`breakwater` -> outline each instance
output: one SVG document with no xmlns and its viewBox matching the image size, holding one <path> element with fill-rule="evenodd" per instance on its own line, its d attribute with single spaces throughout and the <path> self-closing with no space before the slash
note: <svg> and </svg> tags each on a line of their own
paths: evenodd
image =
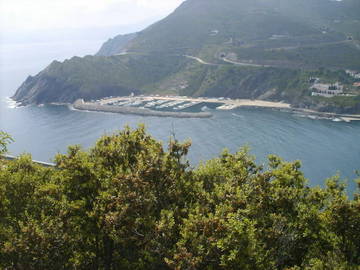
<svg viewBox="0 0 360 270">
<path fill-rule="evenodd" d="M 129 107 L 121 106 L 107 105 L 96 103 L 83 102 L 85 100 L 78 100 L 73 104 L 73 108 L 79 110 L 116 113 L 125 114 L 130 114 L 142 116 L 168 117 L 181 118 L 208 118 L 212 117 L 212 114 L 208 112 L 193 112 L 195 113 L 187 112 L 176 112 L 158 111 L 152 110 L 145 108 Z"/>
</svg>

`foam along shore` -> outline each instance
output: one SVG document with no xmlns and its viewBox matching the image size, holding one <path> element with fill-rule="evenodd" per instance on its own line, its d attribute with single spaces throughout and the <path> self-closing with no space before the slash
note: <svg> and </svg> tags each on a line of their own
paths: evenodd
<svg viewBox="0 0 360 270">
<path fill-rule="evenodd" d="M 20 107 L 21 104 L 17 102 L 9 97 L 6 97 L 5 100 L 6 104 L 7 102 L 7 107 L 11 109 L 14 109 Z"/>
<path fill-rule="evenodd" d="M 356 121 L 360 121 L 360 115 L 356 114 L 341 114 L 325 112 L 320 112 L 312 110 L 299 108 L 292 108 L 291 111 L 295 113 L 300 113 L 308 116 L 312 116 L 317 117 L 330 119 L 343 121 L 347 122 Z"/>
<path fill-rule="evenodd" d="M 87 102 L 81 99 L 76 101 L 73 105 L 73 108 L 79 110 L 91 111 L 104 112 L 116 113 L 125 114 L 130 114 L 142 116 L 168 117 L 181 118 L 208 118 L 212 117 L 212 114 L 208 112 L 197 112 L 193 113 L 187 112 L 176 112 L 158 111 L 152 110 L 145 108 L 130 107 L 126 107 L 107 105 L 103 103 Z"/>
</svg>

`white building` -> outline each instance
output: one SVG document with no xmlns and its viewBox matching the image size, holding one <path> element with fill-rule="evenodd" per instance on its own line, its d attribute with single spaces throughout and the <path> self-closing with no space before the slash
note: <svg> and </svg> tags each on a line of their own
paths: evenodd
<svg viewBox="0 0 360 270">
<path fill-rule="evenodd" d="M 334 97 L 335 96 L 343 95 L 343 86 L 338 82 L 334 84 L 326 84 L 316 83 L 310 88 L 313 90 L 312 95 L 313 96 Z"/>
<path fill-rule="evenodd" d="M 357 79 L 360 79 L 360 73 L 356 71 L 350 70 L 346 70 L 345 72 L 350 76 Z"/>
</svg>

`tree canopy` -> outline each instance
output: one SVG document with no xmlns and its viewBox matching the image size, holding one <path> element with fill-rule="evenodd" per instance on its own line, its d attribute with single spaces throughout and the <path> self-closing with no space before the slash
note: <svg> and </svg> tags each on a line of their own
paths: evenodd
<svg viewBox="0 0 360 270">
<path fill-rule="evenodd" d="M 167 149 L 158 141 L 146 133 L 145 128 L 141 126 L 136 129 L 127 128 L 112 135 L 104 136 L 98 140 L 94 147 L 87 151 L 78 146 L 70 146 L 67 153 L 55 156 L 55 168 L 47 168 L 33 163 L 30 155 L 23 155 L 11 162 L 0 161 L 0 269 L 102 269 L 106 270 L 125 269 L 331 269 L 359 269 L 360 261 L 360 196 L 357 192 L 352 200 L 347 197 L 345 187 L 337 177 L 327 180 L 325 188 L 308 186 L 307 181 L 300 169 L 300 162 L 286 162 L 275 156 L 270 156 L 267 166 L 258 166 L 245 148 L 234 154 L 225 151 L 218 157 L 193 168 L 186 159 L 191 142 L 180 143 L 174 139 L 170 140 Z M 0 144 L 3 150 L 9 137 L 2 135 Z"/>
<path fill-rule="evenodd" d="M 7 146 L 11 141 L 12 143 L 12 139 L 10 135 L 2 131 L 0 131 L 0 155 L 3 154 L 5 154 L 7 151 Z"/>
</svg>

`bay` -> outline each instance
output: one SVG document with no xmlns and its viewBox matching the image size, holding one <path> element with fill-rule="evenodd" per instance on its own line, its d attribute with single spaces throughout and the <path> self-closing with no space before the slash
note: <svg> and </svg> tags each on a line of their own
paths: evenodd
<svg viewBox="0 0 360 270">
<path fill-rule="evenodd" d="M 33 106 L 13 108 L 8 99 L 28 75 L 34 75 L 49 64 L 53 60 L 63 60 L 74 55 L 81 56 L 95 52 L 103 41 L 68 41 L 70 42 L 16 44 L 1 44 L 0 57 L 0 129 L 10 133 L 16 141 L 10 145 L 11 154 L 31 153 L 34 159 L 44 161 L 51 161 L 56 153 L 65 153 L 68 145 L 79 144 L 86 148 L 90 148 L 101 135 L 113 133 L 127 125 L 134 127 L 143 122 L 150 133 L 165 144 L 173 133 L 178 140 L 192 139 L 192 147 L 188 157 L 194 167 L 200 162 L 218 156 L 225 147 L 233 153 L 245 145 L 250 146 L 251 154 L 255 155 L 259 163 L 266 163 L 266 159 L 269 154 L 276 154 L 289 161 L 301 160 L 303 165 L 302 169 L 312 185 L 323 185 L 325 179 L 338 173 L 344 179 L 348 180 L 350 194 L 354 191 L 356 186 L 353 181 L 356 177 L 355 170 L 360 169 L 360 122 L 334 122 L 327 120 L 315 120 L 269 109 L 242 108 L 232 111 L 212 111 L 215 117 L 208 119 L 185 119 L 165 118 L 73 111 L 64 106 Z"/>
</svg>

